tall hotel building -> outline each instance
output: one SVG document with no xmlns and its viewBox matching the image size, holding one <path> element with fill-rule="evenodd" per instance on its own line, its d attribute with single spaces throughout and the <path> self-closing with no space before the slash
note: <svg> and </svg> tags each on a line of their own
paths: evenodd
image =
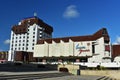
<svg viewBox="0 0 120 80">
<path fill-rule="evenodd" d="M 16 51 L 17 53 L 22 51 L 23 52 L 30 52 L 30 53 L 34 51 L 34 46 L 37 42 L 39 40 L 43 39 L 52 38 L 52 36 L 53 28 L 49 25 L 44 22 L 40 19 L 38 17 L 34 16 L 34 17 L 24 19 L 19 22 L 18 25 L 15 25 L 12 27 L 11 34 L 10 48 L 8 57 L 8 61 L 14 61 L 16 55 Z"/>
</svg>

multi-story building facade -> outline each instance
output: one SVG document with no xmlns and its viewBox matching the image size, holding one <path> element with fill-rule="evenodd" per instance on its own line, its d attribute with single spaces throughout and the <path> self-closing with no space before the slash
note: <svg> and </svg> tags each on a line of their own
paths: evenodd
<svg viewBox="0 0 120 80">
<path fill-rule="evenodd" d="M 0 51 L 0 63 L 6 62 L 8 58 L 8 51 Z"/>
<path fill-rule="evenodd" d="M 10 48 L 8 57 L 8 61 L 14 61 L 14 57 L 15 57 L 17 51 L 32 52 L 34 51 L 34 46 L 37 42 L 39 40 L 43 39 L 52 38 L 52 36 L 53 28 L 49 25 L 44 22 L 40 19 L 38 17 L 34 16 L 35 17 L 27 18 L 26 18 L 22 20 L 17 24 L 19 25 L 15 25 L 12 27 L 11 34 Z"/>
<path fill-rule="evenodd" d="M 49 39 L 39 40 L 37 45 L 35 45 L 34 53 L 34 57 L 40 58 L 39 59 L 39 61 L 47 61 L 48 58 L 48 62 L 50 59 L 55 59 L 52 61 L 61 61 L 60 59 L 64 60 L 65 61 L 71 60 L 71 59 L 75 61 L 82 62 L 91 62 L 93 63 L 98 62 L 102 63 L 100 62 L 111 62 L 111 49 L 109 36 L 106 28 L 103 28 L 101 29 L 92 35 L 84 36 L 65 37 L 61 38 L 55 38 Z"/>
</svg>

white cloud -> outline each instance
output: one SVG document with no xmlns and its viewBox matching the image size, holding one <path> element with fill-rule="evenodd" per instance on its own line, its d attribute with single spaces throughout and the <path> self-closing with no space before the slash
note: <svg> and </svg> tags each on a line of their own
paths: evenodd
<svg viewBox="0 0 120 80">
<path fill-rule="evenodd" d="M 10 44 L 10 40 L 8 39 L 4 41 L 4 44 Z"/>
<path fill-rule="evenodd" d="M 115 45 L 120 44 L 120 36 L 117 36 L 117 37 L 114 43 L 113 44 Z"/>
<path fill-rule="evenodd" d="M 76 6 L 75 5 L 72 5 L 68 6 L 63 14 L 63 17 L 66 18 L 75 18 L 79 17 L 79 13 Z"/>
</svg>

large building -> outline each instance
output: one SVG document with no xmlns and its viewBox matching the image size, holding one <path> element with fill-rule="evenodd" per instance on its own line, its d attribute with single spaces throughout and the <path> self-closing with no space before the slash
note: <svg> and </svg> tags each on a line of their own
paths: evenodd
<svg viewBox="0 0 120 80">
<path fill-rule="evenodd" d="M 0 63 L 2 63 L 6 61 L 7 61 L 8 57 L 8 51 L 0 51 Z"/>
<path fill-rule="evenodd" d="M 20 56 L 21 51 L 24 52 L 29 52 L 27 55 L 30 53 L 34 51 L 34 46 L 38 41 L 39 40 L 43 39 L 52 38 L 52 36 L 53 28 L 49 25 L 44 22 L 40 19 L 38 17 L 34 16 L 35 17 L 26 18 L 22 20 L 17 24 L 19 25 L 15 25 L 12 27 L 11 34 L 10 48 L 9 50 L 8 61 L 14 61 L 15 57 L 16 56 L 21 57 L 19 56 L 17 55 L 19 54 Z M 27 54 L 21 53 L 24 55 L 25 55 Z"/>
<path fill-rule="evenodd" d="M 66 37 L 60 38 L 56 38 L 40 40 L 38 41 L 34 48 L 34 54 L 33 56 L 39 59 L 37 60 L 40 61 L 69 61 L 86 62 L 111 62 L 111 52 L 110 39 L 106 28 L 103 28 L 101 29 L 95 33 L 91 35 L 83 36 Z"/>
</svg>

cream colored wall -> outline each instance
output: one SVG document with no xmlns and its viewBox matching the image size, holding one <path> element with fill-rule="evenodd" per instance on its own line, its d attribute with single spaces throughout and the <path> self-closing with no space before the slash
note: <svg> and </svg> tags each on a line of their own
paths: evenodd
<svg viewBox="0 0 120 80">
<path fill-rule="evenodd" d="M 111 57 L 111 55 L 110 56 L 106 55 L 108 53 L 108 54 L 112 54 L 110 52 L 107 52 L 105 51 L 105 43 L 104 43 L 104 37 L 102 37 L 96 40 L 97 43 L 99 44 L 95 45 L 95 53 L 93 57 L 88 59 L 89 62 L 110 62 L 110 60 L 107 59 L 107 60 L 104 60 L 103 57 Z M 109 43 L 108 43 L 109 46 Z M 106 54 L 105 53 L 106 53 Z"/>
<path fill-rule="evenodd" d="M 35 45 L 34 48 L 34 52 L 33 57 L 41 57 L 45 56 L 45 53 L 44 46 L 45 48 L 44 44 L 40 44 L 42 45 Z"/>
<path fill-rule="evenodd" d="M 69 55 L 67 56 L 74 56 L 74 42 L 71 40 L 69 40 L 69 54 L 68 52 Z"/>
<path fill-rule="evenodd" d="M 55 57 L 66 56 L 74 56 L 72 55 L 77 56 L 83 56 L 81 57 L 85 56 L 83 57 L 90 56 L 94 56 L 90 58 L 88 58 L 88 62 L 101 62 L 103 61 L 103 57 L 105 57 L 105 49 L 104 38 L 102 37 L 96 40 L 97 44 L 95 46 L 95 52 L 93 55 L 92 50 L 92 42 L 96 42 L 94 41 L 88 41 L 74 42 L 71 40 L 68 41 L 70 42 L 63 42 L 61 39 L 60 43 L 56 43 L 55 41 L 52 41 L 52 43 L 48 44 L 46 41 L 45 44 L 39 44 L 35 45 L 34 53 L 34 57 L 42 57 L 46 56 L 50 57 L 55 56 Z M 81 54 L 79 48 L 75 48 L 77 47 L 78 44 L 78 47 L 85 47 L 81 49 L 85 52 L 81 52 Z M 89 50 L 87 51 L 85 51 L 85 50 Z M 107 59 L 106 61 L 108 61 Z"/>
<path fill-rule="evenodd" d="M 49 57 L 50 57 L 54 56 L 59 57 L 62 51 L 61 50 L 61 44 L 59 43 L 52 42 L 54 43 L 50 44 L 49 45 Z"/>
<path fill-rule="evenodd" d="M 97 44 L 95 46 L 95 51 L 94 56 L 88 59 L 88 62 L 102 62 L 102 58 L 104 54 L 104 41 L 103 43 L 104 39 L 103 37 L 101 38 L 100 38 L 96 40 Z M 94 42 L 95 42 L 95 41 L 94 40 Z"/>
</svg>

